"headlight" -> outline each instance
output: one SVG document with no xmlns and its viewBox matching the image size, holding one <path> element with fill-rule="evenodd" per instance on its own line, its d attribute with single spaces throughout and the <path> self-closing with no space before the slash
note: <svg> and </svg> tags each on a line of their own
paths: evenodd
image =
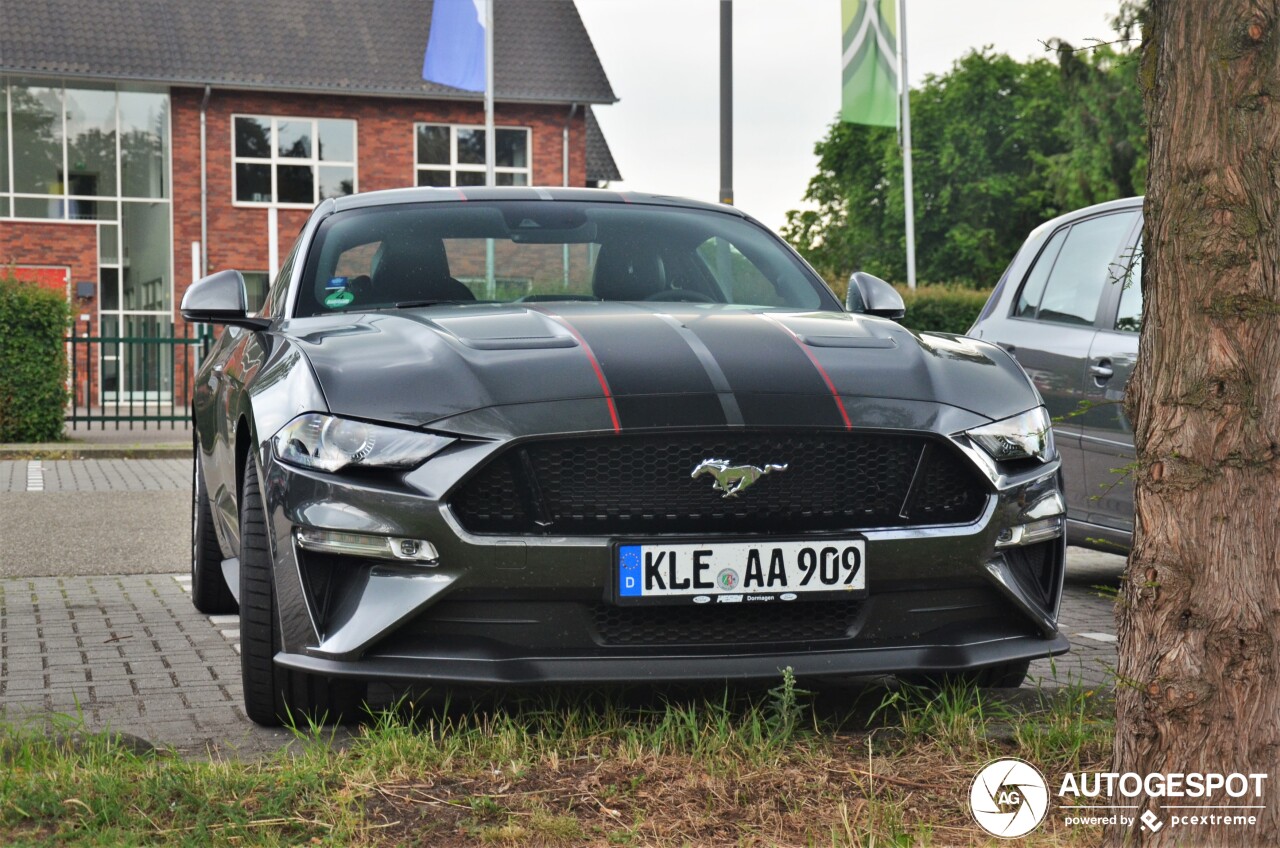
<svg viewBox="0 0 1280 848">
<path fill-rule="evenodd" d="M 1044 407 L 1037 407 L 1024 413 L 967 431 L 967 435 L 997 461 L 1003 461 L 1035 458 L 1045 463 L 1055 455 L 1050 416 Z"/>
<path fill-rule="evenodd" d="M 283 427 L 273 438 L 276 456 L 284 462 L 306 468 L 335 472 L 352 466 L 378 468 L 413 468 L 457 439 L 434 434 L 377 425 L 316 413 L 307 413 L 296 418 Z"/>
</svg>

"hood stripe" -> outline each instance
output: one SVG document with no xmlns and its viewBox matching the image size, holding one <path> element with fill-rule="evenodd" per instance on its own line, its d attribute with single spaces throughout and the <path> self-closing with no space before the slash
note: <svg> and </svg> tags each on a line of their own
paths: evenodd
<svg viewBox="0 0 1280 848">
<path fill-rule="evenodd" d="M 572 325 L 579 336 L 589 343 L 616 401 L 621 423 L 628 428 L 666 427 L 682 422 L 690 426 L 724 426 L 727 422 L 725 412 L 705 367 L 677 329 L 661 319 L 654 311 L 634 306 L 630 313 L 598 315 L 582 312 L 555 315 L 562 321 Z"/>
<path fill-rule="evenodd" d="M 594 371 L 607 404 L 613 428 L 615 433 L 621 433 L 620 419 L 612 392 L 595 353 L 580 332 L 571 324 L 561 317 L 526 304 L 526 308 L 539 312 L 566 329 L 577 341 L 586 355 Z"/>
<path fill-rule="evenodd" d="M 818 372 L 830 392 L 839 412 L 846 430 L 852 429 L 851 421 L 843 402 L 827 371 L 821 364 L 812 351 L 800 338 L 797 334 L 783 323 L 766 314 L 761 314 L 760 317 L 771 324 L 780 328 L 787 334 L 804 353 Z"/>
<path fill-rule="evenodd" d="M 668 314 L 659 312 L 657 316 L 675 330 L 688 345 L 703 367 L 715 390 L 725 416 L 726 422 L 730 427 L 745 427 L 745 420 L 735 395 L 724 372 L 706 344 L 680 320 Z"/>
</svg>

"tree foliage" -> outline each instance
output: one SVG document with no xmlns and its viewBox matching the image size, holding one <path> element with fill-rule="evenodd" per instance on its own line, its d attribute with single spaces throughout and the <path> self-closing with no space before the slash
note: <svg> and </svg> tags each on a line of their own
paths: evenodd
<svg viewBox="0 0 1280 848">
<path fill-rule="evenodd" d="M 972 51 L 957 61 L 948 74 L 927 76 L 923 85 L 911 93 L 918 274 L 922 280 L 992 286 L 1029 231 L 1051 217 L 1089 203 L 1142 193 L 1146 163 L 1141 97 L 1136 81 L 1136 61 L 1109 45 L 1080 50 L 1059 41 L 1052 43 L 1058 62 L 1043 59 L 1021 62 L 990 50 Z M 905 245 L 901 155 L 895 130 L 836 122 L 815 148 L 820 165 L 805 194 L 811 208 L 789 212 L 784 234 L 823 274 L 838 278 L 857 268 L 895 281 L 905 279 Z"/>
</svg>

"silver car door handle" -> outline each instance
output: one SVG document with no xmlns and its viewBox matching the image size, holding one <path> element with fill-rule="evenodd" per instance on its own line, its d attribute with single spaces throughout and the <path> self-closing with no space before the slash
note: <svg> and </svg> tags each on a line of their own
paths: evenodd
<svg viewBox="0 0 1280 848">
<path fill-rule="evenodd" d="M 1113 370 L 1108 360 L 1103 360 L 1089 367 L 1089 371 L 1094 378 L 1099 381 L 1104 381 L 1110 379 L 1113 375 Z"/>
</svg>

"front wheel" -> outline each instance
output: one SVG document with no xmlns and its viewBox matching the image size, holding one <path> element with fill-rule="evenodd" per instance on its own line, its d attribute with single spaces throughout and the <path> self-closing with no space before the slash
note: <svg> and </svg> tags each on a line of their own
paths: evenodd
<svg viewBox="0 0 1280 848">
<path fill-rule="evenodd" d="M 207 491 L 203 476 L 200 448 L 197 440 L 194 444 L 191 529 L 192 543 L 191 566 L 191 596 L 194 607 L 200 612 L 206 614 L 227 614 L 237 612 L 238 603 L 227 585 L 221 569 L 222 553 L 213 524 L 212 514 Z"/>
<path fill-rule="evenodd" d="M 240 505 L 240 532 L 241 664 L 246 715 L 257 724 L 272 727 L 291 720 L 290 713 L 300 713 L 320 723 L 335 724 L 359 720 L 366 687 L 358 682 L 318 677 L 277 667 L 273 659 L 280 649 L 279 618 L 265 512 L 260 492 L 257 462 L 251 450 L 245 466 Z"/>
</svg>

